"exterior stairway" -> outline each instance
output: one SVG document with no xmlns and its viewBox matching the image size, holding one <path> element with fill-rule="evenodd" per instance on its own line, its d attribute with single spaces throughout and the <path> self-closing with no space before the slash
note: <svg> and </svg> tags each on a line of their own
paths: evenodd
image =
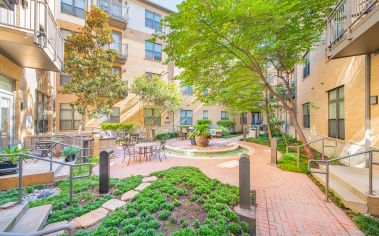
<svg viewBox="0 0 379 236">
<path fill-rule="evenodd" d="M 369 188 L 368 172 L 368 168 L 359 168 L 343 166 L 336 166 L 330 165 L 329 187 L 341 200 L 345 205 L 347 207 L 355 211 L 362 213 L 367 213 L 369 210 L 368 201 L 370 197 L 369 197 L 367 193 Z M 373 180 L 373 188 L 374 194 L 379 193 L 379 171 L 374 169 Z M 326 178 L 326 174 L 312 173 L 315 178 L 318 179 L 325 187 Z M 325 167 L 320 166 L 321 171 L 325 171 Z M 378 197 L 374 196 L 370 199 Z"/>
<path fill-rule="evenodd" d="M 3 210 L 0 210 L 0 236 L 1 232 L 24 233 L 31 233 L 36 232 L 40 230 L 45 226 L 48 216 L 52 209 L 52 204 L 31 208 L 29 208 L 29 203 L 23 203 L 25 204 L 15 206 L 11 208 Z"/>
</svg>

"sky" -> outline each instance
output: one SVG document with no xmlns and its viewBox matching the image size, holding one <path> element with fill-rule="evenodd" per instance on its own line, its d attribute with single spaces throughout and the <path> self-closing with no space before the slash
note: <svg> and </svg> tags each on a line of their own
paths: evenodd
<svg viewBox="0 0 379 236">
<path fill-rule="evenodd" d="M 184 0 L 151 0 L 151 2 L 153 2 L 163 6 L 167 8 L 172 10 L 176 10 L 176 5 Z"/>
</svg>

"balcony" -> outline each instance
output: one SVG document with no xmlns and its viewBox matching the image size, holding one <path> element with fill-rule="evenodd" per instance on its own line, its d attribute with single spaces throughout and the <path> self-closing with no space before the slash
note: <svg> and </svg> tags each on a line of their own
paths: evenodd
<svg viewBox="0 0 379 236">
<path fill-rule="evenodd" d="M 129 8 L 126 4 L 122 4 L 122 3 L 109 0 L 98 0 L 97 4 L 99 8 L 100 8 L 106 12 L 110 17 L 110 22 L 109 20 L 110 25 L 118 28 L 125 29 L 126 29 L 127 24 L 128 20 L 128 14 Z"/>
<path fill-rule="evenodd" d="M 56 23 L 54 16 L 51 11 L 48 4 L 43 0 L 30 0 L 24 6 L 20 4 L 16 5 L 14 10 L 10 9 L 0 8 L 0 51 L 9 58 L 21 66 L 59 72 L 62 68 L 63 64 L 64 48 L 64 39 Z"/>
<path fill-rule="evenodd" d="M 379 48 L 379 0 L 342 0 L 337 5 L 330 15 L 327 22 L 327 34 L 328 58 L 333 59 L 377 52 Z"/>
<path fill-rule="evenodd" d="M 114 50 L 115 51 L 116 51 L 115 63 L 125 64 L 128 58 L 128 46 L 126 43 L 118 42 L 113 42 L 112 44 L 106 47 L 105 48 L 105 49 L 109 49 L 109 48 Z"/>
</svg>

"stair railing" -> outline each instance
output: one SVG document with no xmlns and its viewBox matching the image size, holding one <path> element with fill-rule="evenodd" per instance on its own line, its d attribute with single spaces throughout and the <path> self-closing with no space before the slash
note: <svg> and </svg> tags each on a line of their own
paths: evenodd
<svg viewBox="0 0 379 236">
<path fill-rule="evenodd" d="M 64 224 L 62 225 L 56 226 L 51 228 L 31 233 L 17 233 L 5 232 L 1 232 L 1 235 L 6 236 L 40 236 L 52 234 L 63 230 L 68 231 L 69 236 L 74 236 L 75 234 L 75 229 L 74 225 L 70 224 Z"/>
<path fill-rule="evenodd" d="M 308 161 L 308 171 L 311 173 L 325 174 L 326 176 L 325 185 L 326 201 L 328 201 L 329 185 L 329 180 L 330 172 L 329 167 L 330 163 L 357 156 L 365 154 L 368 154 L 368 158 L 369 178 L 369 189 L 367 193 L 369 195 L 374 195 L 373 188 L 373 165 L 379 165 L 379 163 L 375 162 L 373 162 L 373 153 L 375 153 L 379 152 L 379 150 L 375 149 L 371 149 L 365 151 L 359 152 L 336 158 L 328 160 L 318 160 L 314 159 Z M 312 170 L 311 165 L 313 163 L 324 164 L 325 166 L 325 171 L 316 171 Z"/>
<path fill-rule="evenodd" d="M 321 142 L 321 148 L 322 160 L 326 159 L 325 158 L 325 148 L 328 147 L 337 147 L 337 139 L 328 137 L 322 137 L 324 138 L 317 139 L 297 146 L 291 145 L 293 146 L 287 146 L 286 149 L 286 153 L 289 153 L 290 149 L 295 149 L 297 150 L 296 154 L 297 160 L 297 166 L 299 169 L 300 163 L 300 148 L 319 142 Z M 333 146 L 329 145 L 325 145 L 325 140 L 332 140 L 336 143 Z"/>
<path fill-rule="evenodd" d="M 12 171 L 18 171 L 19 176 L 18 181 L 18 204 L 22 204 L 22 199 L 23 191 L 22 193 L 23 185 L 23 162 L 24 158 L 29 159 L 44 161 L 50 162 L 50 165 L 54 164 L 52 163 L 68 166 L 69 168 L 69 201 L 70 205 L 72 205 L 73 197 L 73 180 L 81 178 L 88 177 L 92 175 L 92 165 L 89 163 L 74 164 L 62 162 L 50 159 L 27 154 L 23 154 L 19 153 L 20 154 L 0 154 L 0 159 L 8 159 L 9 157 L 13 157 L 17 156 L 18 158 L 18 165 L 17 167 L 0 170 L 0 173 L 6 173 Z M 89 173 L 87 174 L 77 176 L 73 176 L 73 168 L 78 167 L 80 168 L 84 166 L 88 166 L 89 170 Z"/>
</svg>

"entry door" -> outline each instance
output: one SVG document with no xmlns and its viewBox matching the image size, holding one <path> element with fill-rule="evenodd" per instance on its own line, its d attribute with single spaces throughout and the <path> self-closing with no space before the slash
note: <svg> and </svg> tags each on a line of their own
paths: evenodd
<svg viewBox="0 0 379 236">
<path fill-rule="evenodd" d="M 7 147 L 13 139 L 14 137 L 14 123 L 15 121 L 13 116 L 14 108 L 14 100 L 13 96 L 2 93 L 0 93 L 0 147 Z"/>
</svg>

